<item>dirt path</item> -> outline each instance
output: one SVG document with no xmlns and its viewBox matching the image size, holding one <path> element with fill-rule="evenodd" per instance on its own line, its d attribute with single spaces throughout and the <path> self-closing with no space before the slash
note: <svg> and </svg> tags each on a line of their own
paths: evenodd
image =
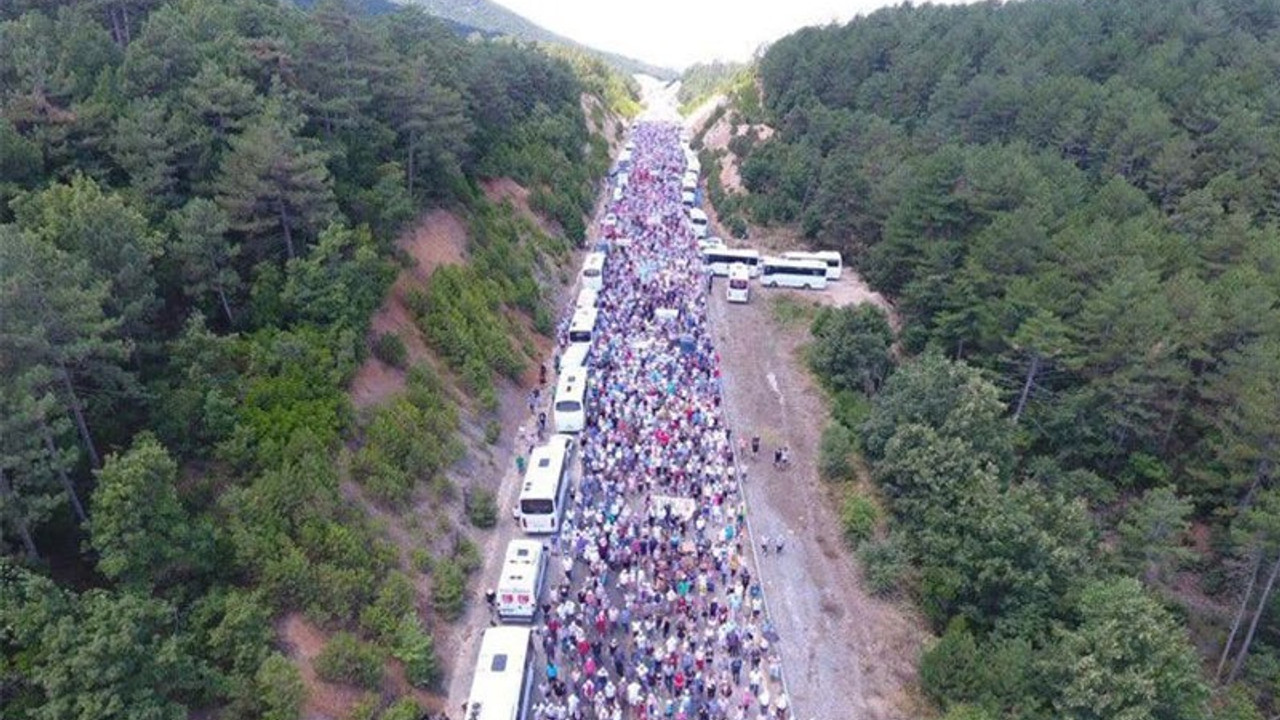
<svg viewBox="0 0 1280 720">
<path fill-rule="evenodd" d="M 748 477 L 746 487 L 749 521 L 758 553 L 760 536 L 787 538 L 782 557 L 771 552 L 759 558 L 760 574 L 781 641 L 784 670 L 798 720 L 847 718 L 886 720 L 910 717 L 916 664 L 923 635 L 916 621 L 894 606 L 871 597 L 862 587 L 855 561 L 842 543 L 836 509 L 827 505 L 828 494 L 817 477 L 818 442 L 829 412 L 821 392 L 799 362 L 797 350 L 808 334 L 803 327 L 779 327 L 771 316 L 768 299 L 775 292 L 754 287 L 750 304 L 730 306 L 724 298 L 723 280 L 716 280 L 710 312 L 711 324 L 722 359 L 727 419 L 738 438 L 762 437 L 761 453 L 754 460 L 747 451 Z M 782 472 L 772 468 L 772 451 L 782 444 L 791 448 L 792 467 Z M 801 298 L 817 299 L 818 293 L 804 293 Z"/>
</svg>

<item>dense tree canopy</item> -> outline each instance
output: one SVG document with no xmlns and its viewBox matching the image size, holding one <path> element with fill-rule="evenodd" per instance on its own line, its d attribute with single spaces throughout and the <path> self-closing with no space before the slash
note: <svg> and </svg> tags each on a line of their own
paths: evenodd
<svg viewBox="0 0 1280 720">
<path fill-rule="evenodd" d="M 937 675 L 943 705 L 963 703 L 998 717 L 1202 717 L 1202 690 L 1191 685 L 1171 620 L 1159 619 L 1169 645 L 1141 648 L 1139 637 L 1105 637 L 1151 599 L 1114 576 L 1138 577 L 1159 601 L 1179 608 L 1200 647 L 1217 662 L 1220 681 L 1251 680 L 1243 693 L 1275 715 L 1276 585 L 1280 564 L 1264 520 L 1276 475 L 1280 310 L 1280 132 L 1274 110 L 1280 103 L 1280 18 L 1273 4 L 1251 0 L 1073 0 L 891 8 L 836 26 L 804 29 L 774 43 L 756 65 L 762 107 L 739 107 L 742 116 L 777 129 L 771 140 L 737 140 L 747 194 L 729 201 L 761 223 L 795 223 L 818 246 L 834 248 L 895 303 L 906 365 L 886 380 L 865 423 L 845 409 L 838 416 L 853 419 L 918 566 L 915 587 L 939 630 L 960 615 L 980 657 L 1016 637 L 1076 664 L 1075 671 L 1043 676 L 1024 688 L 1030 707 L 973 679 Z M 864 327 L 815 325 L 817 367 L 834 388 L 846 387 L 869 355 Z M 966 644 L 954 636 L 937 650 L 963 654 Z M 1139 656 L 1166 664 L 1158 673 L 1136 661 Z M 1048 689 L 1072 677 L 1061 696 Z M 1141 698 L 1177 699 L 1162 707 Z"/>
<path fill-rule="evenodd" d="M 457 401 L 426 368 L 408 368 L 405 395 L 366 416 L 354 412 L 345 390 L 364 356 L 371 317 L 407 256 L 395 244 L 406 224 L 432 206 L 449 205 L 472 227 L 472 252 L 490 280 L 470 302 L 514 325 L 517 312 L 549 331 L 548 301 L 538 280 L 556 277 L 570 242 L 581 242 L 597 179 L 606 169 L 605 116 L 586 118 L 582 92 L 594 89 L 610 111 L 636 103 L 629 84 L 601 63 L 512 43 L 467 40 L 419 10 L 379 4 L 377 17 L 364 16 L 365 1 L 321 0 L 304 9 L 276 0 L 23 0 L 0 3 L 0 654 L 0 718 L 295 718 L 305 691 L 292 662 L 272 650 L 274 617 L 293 610 L 325 629 L 358 631 L 378 663 L 398 656 L 421 687 L 438 679 L 434 649 L 399 556 L 350 493 L 402 500 L 419 489 L 441 505 L 452 496 L 442 471 L 459 456 Z M 514 177 L 569 238 L 551 238 L 484 200 L 482 180 Z M 462 384 L 488 387 L 496 373 L 518 371 L 517 349 L 494 361 L 495 328 L 487 328 Z M 468 330 L 460 323 L 430 330 L 440 338 Z"/>
</svg>

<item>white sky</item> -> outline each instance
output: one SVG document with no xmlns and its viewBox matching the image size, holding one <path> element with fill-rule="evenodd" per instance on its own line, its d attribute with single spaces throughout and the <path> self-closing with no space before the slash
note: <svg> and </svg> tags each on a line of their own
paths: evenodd
<svg viewBox="0 0 1280 720">
<path fill-rule="evenodd" d="M 865 15 L 883 6 L 898 5 L 898 0 L 496 0 L 497 2 L 552 31 L 601 50 L 607 50 L 679 71 L 693 62 L 719 60 L 746 61 L 761 44 L 775 40 L 803 26 L 843 22 L 859 14 Z M 935 4 L 949 4 L 965 0 L 933 0 Z"/>
</svg>

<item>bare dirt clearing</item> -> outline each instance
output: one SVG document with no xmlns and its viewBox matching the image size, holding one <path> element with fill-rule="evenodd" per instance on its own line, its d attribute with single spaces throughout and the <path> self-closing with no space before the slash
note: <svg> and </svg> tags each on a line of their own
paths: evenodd
<svg viewBox="0 0 1280 720">
<path fill-rule="evenodd" d="M 752 532 L 757 537 L 786 537 L 784 553 L 759 556 L 760 573 L 780 640 L 787 682 L 799 720 L 846 718 L 892 720 L 914 716 L 915 669 L 924 636 L 919 621 L 898 607 L 870 596 L 863 588 L 855 561 L 843 544 L 836 508 L 829 506 L 829 494 L 817 475 L 818 443 L 829 416 L 824 396 L 801 364 L 798 351 L 808 336 L 803 324 L 780 325 L 773 317 L 767 300 L 773 294 L 790 292 L 755 288 L 749 305 L 729 305 L 720 280 L 712 289 L 711 324 L 722 359 L 727 419 L 738 438 L 762 437 L 761 452 L 753 459 L 747 451 L 748 478 L 745 490 Z M 850 272 L 825 293 L 795 293 L 801 300 L 831 302 L 841 297 L 861 297 Z M 772 451 L 783 444 L 791 449 L 792 467 L 782 471 L 772 468 Z"/>
</svg>

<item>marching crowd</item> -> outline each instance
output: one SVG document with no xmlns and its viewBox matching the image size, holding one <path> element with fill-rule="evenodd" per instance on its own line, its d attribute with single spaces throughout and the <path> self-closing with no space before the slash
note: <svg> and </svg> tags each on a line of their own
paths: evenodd
<svg viewBox="0 0 1280 720">
<path fill-rule="evenodd" d="M 603 228 L 604 239 L 610 242 L 592 347 L 587 426 L 580 436 L 582 477 L 555 544 L 564 576 L 544 600 L 538 633 L 546 663 L 531 716 L 539 720 L 742 720 L 790 718 L 789 701 L 782 684 L 780 659 L 759 583 L 748 566 L 745 509 L 734 467 L 732 432 L 724 425 L 719 360 L 707 326 L 708 278 L 681 202 L 681 179 L 686 163 L 676 124 L 640 123 L 632 131 L 633 163 L 625 190 L 610 208 L 612 222 Z"/>
</svg>

